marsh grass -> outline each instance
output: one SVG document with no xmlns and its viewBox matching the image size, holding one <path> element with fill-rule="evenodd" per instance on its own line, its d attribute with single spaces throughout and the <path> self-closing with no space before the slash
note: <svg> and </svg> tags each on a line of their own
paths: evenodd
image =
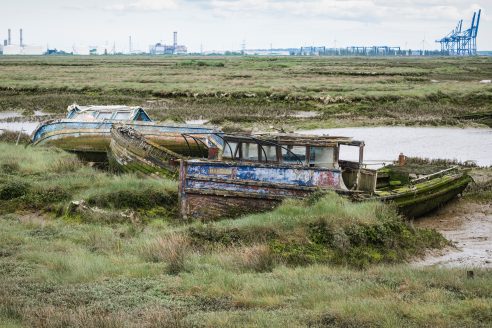
<svg viewBox="0 0 492 328">
<path fill-rule="evenodd" d="M 149 225 L 135 234 L 128 234 L 129 224 L 102 225 L 74 223 L 22 214 L 0 217 L 0 246 L 5 252 L 0 258 L 0 317 L 12 322 L 30 326 L 56 326 L 61 322 L 64 326 L 73 327 L 108 325 L 112 327 L 202 326 L 227 327 L 234 323 L 238 326 L 319 326 L 328 325 L 344 327 L 375 326 L 399 326 L 416 327 L 427 325 L 439 327 L 457 326 L 486 326 L 491 314 L 492 277 L 488 271 L 475 270 L 475 279 L 467 279 L 465 270 L 432 268 L 418 269 L 403 265 L 371 265 L 362 270 L 354 269 L 349 266 L 319 263 L 312 265 L 301 263 L 293 265 L 279 259 L 266 242 L 249 245 L 230 245 L 196 249 L 192 248 L 184 227 L 163 227 Z M 287 233 L 297 229 L 278 230 Z"/>
<path fill-rule="evenodd" d="M 100 214 L 109 217 L 106 221 L 110 222 L 112 217 L 118 216 L 121 211 L 127 209 L 139 210 L 139 215 L 145 216 L 145 211 L 152 211 L 168 216 L 174 216 L 177 201 L 176 182 L 169 180 L 139 179 L 131 175 L 116 176 L 84 166 L 75 156 L 53 148 L 15 146 L 10 144 L 0 143 L 0 151 L 3 155 L 0 159 L 0 201 L 3 205 L 0 212 L 8 213 L 11 209 L 45 210 L 57 213 L 57 215 L 63 215 L 72 200 L 87 202 L 90 206 L 107 209 L 107 212 Z M 93 210 L 91 213 L 96 214 L 101 213 Z M 165 209 L 157 212 L 153 209 Z M 87 216 L 82 219 L 91 220 Z"/>
<path fill-rule="evenodd" d="M 172 216 L 176 201 L 168 202 L 177 188 L 175 182 L 141 179 L 132 175 L 113 176 L 82 165 L 71 155 L 52 149 L 17 147 L 0 143 L 0 190 L 9 198 L 0 200 L 0 325 L 15 327 L 35 326 L 40 327 L 255 327 L 487 327 L 492 318 L 492 276 L 489 270 L 474 269 L 475 279 L 468 279 L 465 269 L 415 268 L 402 263 L 430 248 L 441 247 L 446 241 L 434 230 L 414 229 L 402 220 L 391 207 L 377 203 L 353 203 L 335 194 L 313 197 L 305 201 L 287 201 L 274 211 L 206 224 L 177 221 Z M 107 213 L 134 211 L 147 220 L 112 220 L 96 216 L 84 219 L 66 214 L 65 210 L 71 200 L 85 200 Z M 133 209 L 124 193 L 137 196 L 143 208 Z M 472 169 L 481 172 L 485 181 L 488 174 L 484 169 Z M 142 191 L 151 195 L 146 199 Z"/>
<path fill-rule="evenodd" d="M 191 255 L 189 259 L 189 266 L 194 267 L 199 267 L 204 262 L 215 267 L 221 268 L 228 271 L 240 273 L 247 272 L 270 272 L 277 266 L 283 264 L 275 255 L 267 244 L 253 244 L 255 245 L 243 246 L 237 246 L 233 247 L 229 246 L 217 246 L 206 251 L 202 250 Z"/>
<path fill-rule="evenodd" d="M 444 238 L 435 231 L 424 229 L 415 229 L 407 224 L 402 218 L 397 215 L 396 210 L 377 202 L 353 203 L 333 193 L 318 199 L 303 201 L 289 200 L 271 212 L 248 216 L 234 220 L 226 220 L 208 224 L 196 224 L 187 230 L 195 245 L 217 244 L 222 245 L 247 245 L 257 243 L 267 243 L 272 253 L 279 261 L 292 265 L 304 265 L 314 263 L 333 263 L 364 267 L 372 263 L 387 262 L 399 262 L 422 253 L 426 248 L 441 248 L 447 244 Z"/>
<path fill-rule="evenodd" d="M 146 242 L 141 247 L 141 255 L 147 260 L 153 262 L 165 262 L 167 266 L 167 272 L 171 274 L 177 274 L 185 269 L 185 260 L 191 251 L 189 239 L 185 235 L 178 233 L 171 233 L 166 235 L 160 236 L 152 240 Z"/>
<path fill-rule="evenodd" d="M 492 203 L 492 170 L 489 168 L 476 168 L 471 170 L 471 174 L 474 180 L 473 182 L 469 184 L 464 194 L 464 198 L 482 203 Z"/>
<path fill-rule="evenodd" d="M 486 113 L 491 111 L 492 88 L 477 81 L 489 78 L 492 71 L 492 61 L 486 57 L 464 58 L 317 58 L 309 57 L 265 58 L 226 57 L 221 58 L 135 57 L 78 58 L 74 57 L 32 58 L 10 57 L 0 59 L 2 74 L 0 78 L 0 110 L 30 110 L 34 108 L 63 113 L 66 107 L 74 102 L 81 104 L 111 104 L 144 105 L 158 119 L 172 119 L 180 121 L 203 117 L 217 124 L 238 123 L 251 127 L 253 123 L 264 122 L 277 125 L 320 124 L 318 119 L 292 120 L 288 116 L 299 110 L 315 110 L 323 114 L 323 124 L 361 125 L 388 122 L 399 124 L 456 125 L 467 121 L 459 117 L 472 113 Z"/>
<path fill-rule="evenodd" d="M 31 142 L 30 137 L 28 134 L 21 132 L 21 133 L 14 131 L 7 130 L 5 131 L 0 131 L 0 142 L 16 144 L 17 142 L 22 145 L 26 145 L 30 143 Z"/>
</svg>

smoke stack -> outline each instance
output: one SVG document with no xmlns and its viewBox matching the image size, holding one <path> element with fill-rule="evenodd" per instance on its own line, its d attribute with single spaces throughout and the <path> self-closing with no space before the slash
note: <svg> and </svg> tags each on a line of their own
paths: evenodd
<svg viewBox="0 0 492 328">
<path fill-rule="evenodd" d="M 5 39 L 3 43 L 5 47 L 6 46 L 8 45 L 8 40 Z"/>
<path fill-rule="evenodd" d="M 23 31 L 21 27 L 20 32 L 20 45 L 22 48 L 23 44 Z"/>
<path fill-rule="evenodd" d="M 173 46 L 176 50 L 178 44 L 177 37 L 177 32 L 173 32 L 173 36 L 174 42 L 173 41 Z"/>
<path fill-rule="evenodd" d="M 8 29 L 8 45 L 11 45 L 11 29 Z"/>
<path fill-rule="evenodd" d="M 129 37 L 129 52 L 131 55 L 132 51 L 132 40 L 130 35 Z"/>
</svg>

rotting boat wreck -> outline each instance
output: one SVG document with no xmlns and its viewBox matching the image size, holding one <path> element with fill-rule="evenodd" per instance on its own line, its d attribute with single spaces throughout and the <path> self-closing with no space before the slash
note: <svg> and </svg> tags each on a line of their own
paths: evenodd
<svg viewBox="0 0 492 328">
<path fill-rule="evenodd" d="M 455 167 L 414 179 L 408 178 L 408 183 L 403 185 L 394 183 L 391 179 L 392 174 L 398 167 L 387 167 L 381 171 L 366 168 L 363 163 L 364 142 L 345 137 L 327 136 L 312 136 L 288 134 L 243 136 L 223 135 L 224 143 L 222 157 L 217 160 L 204 160 L 197 159 L 181 161 L 179 180 L 180 210 L 183 218 L 207 220 L 228 217 L 234 217 L 245 213 L 270 210 L 286 198 L 303 198 L 315 192 L 332 191 L 346 195 L 356 200 L 377 200 L 394 203 L 402 214 L 410 218 L 421 216 L 445 203 L 463 191 L 471 180 L 466 172 Z M 339 158 L 341 147 L 358 147 L 358 160 L 343 160 Z"/>
<path fill-rule="evenodd" d="M 77 154 L 84 160 L 94 162 L 106 162 L 111 139 L 110 131 L 113 124 L 125 124 L 131 127 L 159 146 L 163 146 L 170 150 L 179 154 L 189 154 L 190 148 L 182 137 L 182 133 L 193 134 L 215 134 L 221 132 L 214 128 L 202 126 L 156 122 L 152 121 L 148 114 L 140 107 L 116 106 L 80 106 L 75 104 L 68 107 L 67 117 L 63 119 L 51 120 L 41 123 L 33 133 L 31 137 L 33 145 L 51 145 Z M 195 148 L 194 151 L 202 151 Z"/>
<path fill-rule="evenodd" d="M 164 176 L 177 178 L 180 160 L 186 160 L 194 157 L 211 158 L 218 154 L 223 145 L 221 133 L 209 133 L 208 130 L 204 133 L 181 133 L 181 137 L 183 141 L 187 146 L 187 151 L 177 153 L 147 138 L 132 127 L 128 125 L 114 125 L 111 129 L 111 136 L 110 149 L 108 153 L 110 167 L 113 171 L 124 172 L 137 172 L 149 176 L 155 177 Z"/>
</svg>

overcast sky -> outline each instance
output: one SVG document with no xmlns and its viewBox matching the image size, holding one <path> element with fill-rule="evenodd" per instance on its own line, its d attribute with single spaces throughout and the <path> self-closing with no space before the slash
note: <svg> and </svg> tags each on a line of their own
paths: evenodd
<svg viewBox="0 0 492 328">
<path fill-rule="evenodd" d="M 149 45 L 161 41 L 171 44 L 173 31 L 179 31 L 179 43 L 188 46 L 189 50 L 199 51 L 202 44 L 203 50 L 240 49 L 244 39 L 247 48 L 296 47 L 311 45 L 341 46 L 362 45 L 381 45 L 400 46 L 405 48 L 420 49 L 424 43 L 426 49 L 438 48 L 434 40 L 444 36 L 453 29 L 459 19 L 464 19 L 464 27 L 469 28 L 474 9 L 483 8 L 478 39 L 478 50 L 492 50 L 492 0 L 274 0 L 47 0 L 1 0 L 0 39 L 7 39 L 7 28 L 12 28 L 13 43 L 18 43 L 19 28 L 24 28 L 24 44 L 47 45 L 52 48 L 71 50 L 73 45 L 112 45 L 115 41 L 117 49 L 128 52 L 128 35 L 132 36 L 134 49 L 148 50 Z"/>
</svg>

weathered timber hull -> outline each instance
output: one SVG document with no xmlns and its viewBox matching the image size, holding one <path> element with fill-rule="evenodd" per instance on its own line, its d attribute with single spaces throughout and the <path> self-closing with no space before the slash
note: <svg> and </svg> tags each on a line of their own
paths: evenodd
<svg viewBox="0 0 492 328">
<path fill-rule="evenodd" d="M 150 141 L 148 141 L 141 135 L 125 127 L 113 127 L 111 130 L 112 139 L 110 143 L 110 150 L 108 154 L 109 158 L 109 164 L 113 171 L 128 172 L 139 172 L 146 175 L 155 176 L 177 177 L 179 166 L 179 160 L 185 157 L 160 146 Z"/>
<path fill-rule="evenodd" d="M 314 170 L 307 167 L 297 167 L 277 165 L 257 164 L 231 164 L 218 162 L 182 161 L 180 168 L 180 195 L 181 213 L 184 218 L 205 220 L 212 220 L 220 218 L 234 217 L 240 214 L 267 210 L 273 208 L 286 198 L 303 198 L 316 191 L 325 190 L 338 190 L 342 193 L 344 188 L 340 169 L 318 169 Z"/>
<path fill-rule="evenodd" d="M 373 195 L 347 190 L 343 184 L 340 170 L 303 167 L 296 168 L 279 166 L 183 161 L 180 170 L 180 203 L 182 216 L 187 219 L 210 220 L 235 217 L 247 213 L 269 210 L 273 208 L 286 198 L 303 198 L 315 192 L 321 192 L 330 190 L 342 194 L 353 195 L 355 199 L 370 200 L 377 200 L 390 203 L 394 203 L 402 214 L 409 218 L 419 217 L 441 206 L 463 191 L 471 180 L 469 176 L 463 173 L 445 175 L 428 181 L 405 187 L 388 192 L 377 192 Z"/>
<path fill-rule="evenodd" d="M 82 122 L 68 119 L 45 122 L 35 130 L 32 136 L 32 144 L 39 145 L 54 146 L 70 152 L 74 152 L 84 159 L 89 157 L 93 161 L 106 161 L 111 139 L 111 127 L 115 124 L 122 123 L 118 121 Z M 215 129 L 206 127 L 180 124 L 167 124 L 148 122 L 133 121 L 124 123 L 133 128 L 145 136 L 148 140 L 179 154 L 192 156 L 197 155 L 202 151 L 199 146 L 195 145 L 193 142 L 189 143 L 183 138 L 183 134 L 195 135 L 198 134 L 213 134 L 218 132 Z M 220 144 L 222 141 L 217 137 L 215 141 Z"/>
<path fill-rule="evenodd" d="M 411 186 L 395 190 L 389 196 L 387 192 L 379 193 L 375 198 L 385 202 L 389 202 L 394 203 L 397 207 L 399 212 L 408 218 L 417 218 L 434 210 L 445 204 L 462 192 L 473 179 L 466 174 L 459 173 L 457 174 L 450 174 Z"/>
</svg>

